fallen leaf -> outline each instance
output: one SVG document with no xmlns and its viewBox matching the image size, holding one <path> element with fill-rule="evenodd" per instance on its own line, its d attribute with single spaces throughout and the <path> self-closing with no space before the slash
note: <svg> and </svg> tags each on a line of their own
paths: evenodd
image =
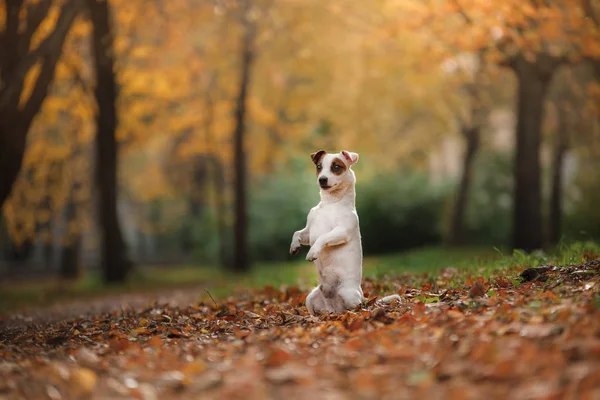
<svg viewBox="0 0 600 400">
<path fill-rule="evenodd" d="M 485 291 L 484 287 L 482 283 L 478 281 L 475 281 L 469 290 L 468 295 L 472 298 L 482 297 L 485 295 Z"/>
<path fill-rule="evenodd" d="M 130 344 L 129 340 L 125 339 L 112 339 L 109 344 L 110 348 L 111 348 L 116 351 L 123 351 L 129 348 Z"/>
<path fill-rule="evenodd" d="M 348 330 L 352 332 L 355 331 L 362 329 L 364 325 L 364 321 L 360 318 L 356 318 L 349 324 L 348 329 Z"/>
<path fill-rule="evenodd" d="M 207 365 L 202 361 L 196 361 L 184 365 L 182 368 L 182 372 L 187 375 L 193 374 L 199 374 L 203 372 L 207 369 Z"/>
<path fill-rule="evenodd" d="M 99 357 L 93 352 L 85 347 L 81 347 L 78 351 L 76 355 L 76 359 L 83 365 L 92 366 L 96 365 L 99 361 Z"/>
<path fill-rule="evenodd" d="M 178 330 L 174 329 L 172 329 L 168 335 L 169 338 L 187 338 L 191 336 L 188 333 L 182 332 Z"/>
<path fill-rule="evenodd" d="M 152 336 L 148 342 L 147 342 L 150 346 L 155 348 L 159 348 L 163 346 L 163 340 L 158 336 Z"/>
<path fill-rule="evenodd" d="M 85 368 L 78 368 L 71 372 L 71 380 L 74 385 L 84 393 L 91 393 L 95 389 L 97 382 L 97 377 L 96 373 L 89 369 Z"/>
<path fill-rule="evenodd" d="M 279 348 L 274 348 L 270 353 L 265 363 L 270 367 L 274 367 L 281 366 L 292 358 L 289 353 Z"/>
<path fill-rule="evenodd" d="M 306 383 L 311 381 L 313 374 L 312 370 L 300 365 L 294 364 L 289 364 L 277 368 L 269 369 L 265 374 L 266 378 L 270 381 L 274 383 L 279 384 L 293 382 L 299 383 L 302 382 Z"/>
<path fill-rule="evenodd" d="M 186 385 L 190 382 L 188 378 L 180 371 L 169 371 L 160 375 L 159 380 L 159 384 L 166 387 L 173 388 L 178 388 Z"/>
<path fill-rule="evenodd" d="M 526 325 L 521 329 L 520 334 L 522 337 L 533 338 L 543 338 L 551 336 L 560 335 L 564 331 L 563 327 L 558 325 L 544 324 L 538 324 L 536 325 Z"/>
</svg>

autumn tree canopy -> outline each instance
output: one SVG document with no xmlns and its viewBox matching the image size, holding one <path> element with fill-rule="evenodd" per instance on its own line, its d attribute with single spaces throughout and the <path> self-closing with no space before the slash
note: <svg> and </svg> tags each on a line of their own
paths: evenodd
<svg viewBox="0 0 600 400">
<path fill-rule="evenodd" d="M 334 2 L 308 1 L 167 1 L 109 0 L 114 30 L 114 67 L 117 90 L 115 135 L 118 145 L 118 216 L 124 220 L 125 238 L 171 233 L 186 215 L 216 214 L 201 224 L 218 232 L 222 243 L 229 242 L 235 219 L 233 209 L 236 184 L 234 140 L 237 110 L 244 106 L 245 141 L 236 154 L 245 156 L 249 193 L 258 182 L 288 169 L 316 148 L 353 148 L 372 161 L 361 165 L 360 176 L 365 182 L 382 171 L 416 170 L 428 173 L 441 145 L 459 140 L 458 154 L 471 145 L 472 160 L 458 161 L 463 171 L 475 168 L 478 152 L 491 148 L 497 128 L 491 121 L 496 111 L 507 109 L 516 117 L 514 129 L 514 246 L 529 249 L 542 245 L 543 215 L 542 159 L 545 146 L 546 99 L 556 73 L 562 66 L 589 65 L 595 71 L 600 51 L 598 43 L 598 5 L 593 1 L 577 0 L 509 2 L 496 3 L 482 0 L 453 0 L 350 2 L 345 8 Z M 95 122 L 99 109 L 94 94 L 96 82 L 92 44 L 92 20 L 80 1 L 20 1 L 0 3 L 1 77 L 1 147 L 3 220 L 15 244 L 43 238 L 50 240 L 96 230 L 93 169 Z M 246 4 L 253 32 L 253 56 L 246 99 L 240 104 L 245 25 L 239 9 Z M 582 155 L 595 153 L 591 138 L 598 134 L 595 121 L 569 151 Z M 594 109 L 593 94 L 599 92 L 587 77 L 582 84 Z M 183 242 L 193 243 L 195 227 L 180 228 Z M 464 221 L 470 204 L 465 203 L 456 220 Z M 63 220 L 68 220 L 69 235 L 63 233 Z M 78 211 L 74 219 L 69 211 L 75 204 Z"/>
</svg>

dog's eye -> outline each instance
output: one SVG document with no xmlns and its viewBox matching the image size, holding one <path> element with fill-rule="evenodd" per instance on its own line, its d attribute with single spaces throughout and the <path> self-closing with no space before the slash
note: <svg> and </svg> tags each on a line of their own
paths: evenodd
<svg viewBox="0 0 600 400">
<path fill-rule="evenodd" d="M 320 165 L 317 165 L 317 169 L 319 172 L 322 168 L 322 165 L 318 164 Z"/>
<path fill-rule="evenodd" d="M 338 165 L 336 164 L 332 166 L 332 170 L 337 172 L 337 171 L 341 170 L 341 167 Z"/>
</svg>

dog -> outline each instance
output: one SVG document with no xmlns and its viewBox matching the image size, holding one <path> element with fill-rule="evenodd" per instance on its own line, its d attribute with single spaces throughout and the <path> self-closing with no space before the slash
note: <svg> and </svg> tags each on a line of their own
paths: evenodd
<svg viewBox="0 0 600 400">
<path fill-rule="evenodd" d="M 311 316 L 323 313 L 341 313 L 355 308 L 365 300 L 361 286 L 363 257 L 358 215 L 355 206 L 355 189 L 356 177 L 351 167 L 359 160 L 359 154 L 344 150 L 336 154 L 330 154 L 323 150 L 311 153 L 311 158 L 316 167 L 317 182 L 320 188 L 320 203 L 309 211 L 305 228 L 294 233 L 290 248 L 290 255 L 298 254 L 302 245 L 311 245 L 305 260 L 316 264 L 320 285 L 313 289 L 306 299 L 306 306 Z M 397 294 L 385 297 L 379 301 L 387 302 L 400 298 Z"/>
</svg>

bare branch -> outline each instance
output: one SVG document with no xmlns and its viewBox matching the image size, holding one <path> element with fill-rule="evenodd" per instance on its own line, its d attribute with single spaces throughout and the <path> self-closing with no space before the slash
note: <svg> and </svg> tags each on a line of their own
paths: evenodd
<svg viewBox="0 0 600 400">
<path fill-rule="evenodd" d="M 34 64 L 42 57 L 51 58 L 57 53 L 60 54 L 60 49 L 71 26 L 80 9 L 78 6 L 79 1 L 71 1 L 62 7 L 62 11 L 57 21 L 54 31 L 43 40 L 37 48 L 25 56 L 15 67 L 13 71 L 8 71 L 7 82 L 22 83 L 27 73 Z M 4 107 L 5 103 L 14 99 L 14 90 L 20 89 L 21 85 L 15 84 L 12 90 L 8 87 L 0 96 L 0 107 Z"/>
<path fill-rule="evenodd" d="M 73 63 L 62 62 L 73 74 L 73 81 L 74 87 L 79 86 L 84 93 L 89 95 L 93 97 L 93 90 L 91 86 L 86 82 L 79 68 Z"/>
<path fill-rule="evenodd" d="M 33 118 L 39 110 L 47 94 L 50 85 L 53 79 L 57 63 L 61 55 L 64 42 L 72 24 L 80 10 L 78 1 L 73 1 L 64 5 L 54 30 L 48 39 L 51 39 L 42 45 L 47 48 L 43 53 L 41 70 L 31 95 L 28 101 L 23 107 L 21 111 L 25 125 L 30 125 Z"/>
<path fill-rule="evenodd" d="M 34 33 L 46 17 L 52 5 L 52 0 L 45 0 L 34 4 L 29 3 L 27 7 L 26 28 L 24 35 L 27 41 L 29 42 Z"/>
<path fill-rule="evenodd" d="M 6 77 L 13 68 L 18 58 L 18 51 L 19 37 L 18 33 L 19 23 L 19 15 L 21 11 L 23 0 L 15 0 L 6 3 L 6 22 L 4 31 L 0 33 L 0 49 L 2 49 L 2 57 L 0 57 L 0 77 L 2 77 L 2 83 L 6 85 Z"/>
</svg>

